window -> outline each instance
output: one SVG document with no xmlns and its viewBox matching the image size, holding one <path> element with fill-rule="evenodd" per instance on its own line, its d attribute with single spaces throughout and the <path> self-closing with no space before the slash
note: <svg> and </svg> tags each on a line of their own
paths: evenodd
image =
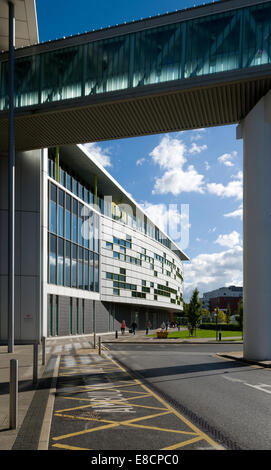
<svg viewBox="0 0 271 470">
<path fill-rule="evenodd" d="M 93 291 L 94 291 L 94 265 L 93 252 L 89 251 L 89 280 L 90 290 Z"/>
<path fill-rule="evenodd" d="M 78 285 L 79 289 L 83 289 L 84 288 L 83 283 L 83 249 L 82 247 L 78 247 Z"/>
<path fill-rule="evenodd" d="M 72 287 L 77 287 L 77 246 L 74 244 L 72 244 Z"/>
<path fill-rule="evenodd" d="M 56 236 L 55 236 L 51 234 L 49 236 L 49 282 L 53 284 L 56 284 L 56 256 L 57 240 Z"/>
<path fill-rule="evenodd" d="M 109 242 L 106 242 L 106 248 L 112 250 L 113 250 L 113 244 Z"/>
<path fill-rule="evenodd" d="M 65 218 L 65 235 L 66 239 L 70 240 L 71 238 L 71 196 L 67 194 L 66 195 L 66 199 Z"/>
<path fill-rule="evenodd" d="M 50 183 L 49 187 L 50 195 L 50 215 L 49 228 L 50 232 L 57 233 L 57 190 L 56 186 Z"/>
<path fill-rule="evenodd" d="M 72 199 L 72 213 L 73 211 L 72 218 L 72 241 L 76 243 L 77 243 L 78 237 L 78 219 L 77 215 L 78 209 L 78 204 L 76 200 L 74 199 Z"/>
<path fill-rule="evenodd" d="M 64 193 L 62 190 L 58 189 L 58 235 L 62 236 L 63 238 L 64 234 Z"/>
<path fill-rule="evenodd" d="M 65 244 L 65 286 L 70 287 L 71 285 L 71 246 L 70 242 L 66 241 Z"/>
<path fill-rule="evenodd" d="M 94 254 L 94 276 L 95 288 L 95 292 L 99 292 L 99 255 L 95 253 Z"/>
<path fill-rule="evenodd" d="M 112 273 L 108 273 L 107 271 L 106 275 L 106 279 L 111 279 L 112 281 L 113 277 L 113 274 Z"/>
<path fill-rule="evenodd" d="M 126 269 L 122 268 L 120 268 L 120 274 L 124 274 L 125 276 L 126 272 Z"/>
<path fill-rule="evenodd" d="M 116 295 L 121 295 L 119 293 L 119 289 L 114 288 L 113 290 L 113 294 Z"/>
<path fill-rule="evenodd" d="M 84 288 L 85 290 L 89 290 L 89 275 L 88 260 L 89 256 L 88 251 L 86 248 L 84 251 Z"/>
<path fill-rule="evenodd" d="M 142 286 L 146 286 L 146 281 L 144 280 L 142 280 Z"/>
<path fill-rule="evenodd" d="M 154 275 L 156 278 L 158 274 L 157 271 L 154 271 Z"/>
<path fill-rule="evenodd" d="M 64 241 L 62 238 L 58 238 L 58 245 L 57 264 L 57 284 L 63 286 L 64 284 Z"/>
</svg>

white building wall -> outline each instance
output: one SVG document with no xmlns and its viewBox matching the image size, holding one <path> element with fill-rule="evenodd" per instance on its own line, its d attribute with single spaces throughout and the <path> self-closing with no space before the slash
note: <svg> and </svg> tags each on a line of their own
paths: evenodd
<svg viewBox="0 0 271 470">
<path fill-rule="evenodd" d="M 157 241 L 134 229 L 120 222 L 116 221 L 101 215 L 101 300 L 112 302 L 123 302 L 139 306 L 146 306 L 171 309 L 177 311 L 182 310 L 182 302 L 180 305 L 171 303 L 170 299 L 176 299 L 176 295 L 171 293 L 169 297 L 157 295 L 157 300 L 154 300 L 154 290 L 157 289 L 157 283 L 165 286 L 168 282 L 168 287 L 176 290 L 178 297 L 183 294 L 183 284 L 180 278 L 176 276 L 176 269 L 171 270 L 170 266 L 164 263 L 164 274 L 162 271 L 162 263 L 154 258 L 155 253 L 162 257 L 166 254 L 166 259 L 175 263 L 176 268 L 178 267 L 181 275 L 183 275 L 183 270 L 181 260 L 170 250 Z M 137 292 L 142 292 L 142 280 L 146 281 L 146 286 L 150 288 L 150 293 L 146 293 L 146 298 L 138 298 L 132 297 L 132 291 L 127 289 L 120 289 L 119 295 L 113 295 L 113 284 L 114 280 L 106 279 L 106 272 L 120 275 L 120 268 L 126 269 L 126 283 L 137 285 Z M 127 236 L 131 236 L 132 249 L 126 248 L 126 255 L 140 259 L 142 252 L 142 248 L 146 250 L 146 255 L 154 259 L 154 269 L 151 269 L 151 263 L 142 259 L 140 265 L 114 258 L 113 251 L 122 253 L 120 246 L 113 242 L 114 237 L 125 241 Z M 113 243 L 113 249 L 106 248 L 106 242 Z M 166 275 L 166 270 L 170 272 L 170 276 Z M 150 287 L 151 282 L 154 282 L 154 287 Z M 157 278 L 154 274 L 155 270 L 157 273 Z"/>
</svg>

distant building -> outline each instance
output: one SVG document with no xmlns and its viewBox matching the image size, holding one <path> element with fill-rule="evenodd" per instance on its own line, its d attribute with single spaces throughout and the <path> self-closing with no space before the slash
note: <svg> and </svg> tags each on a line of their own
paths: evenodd
<svg viewBox="0 0 271 470">
<path fill-rule="evenodd" d="M 209 292 L 203 293 L 203 297 L 200 299 L 202 303 L 202 307 L 205 308 L 211 312 L 217 307 L 221 310 L 226 311 L 229 304 L 233 315 L 237 310 L 239 301 L 243 298 L 243 287 L 230 286 L 228 287 L 223 287 Z"/>
</svg>

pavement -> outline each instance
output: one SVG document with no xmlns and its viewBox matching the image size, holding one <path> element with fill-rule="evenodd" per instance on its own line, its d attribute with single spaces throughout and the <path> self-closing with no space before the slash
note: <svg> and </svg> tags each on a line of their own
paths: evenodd
<svg viewBox="0 0 271 470">
<path fill-rule="evenodd" d="M 93 348 L 93 335 L 56 338 L 47 338 L 46 343 L 46 363 L 42 364 L 42 349 L 39 345 L 38 376 L 38 384 L 33 384 L 33 345 L 19 345 L 14 347 L 14 353 L 7 353 L 7 346 L 0 346 L 0 450 L 44 450 L 49 449 L 54 437 L 50 436 L 53 413 L 55 403 L 57 379 L 61 374 L 62 362 L 65 355 L 76 357 L 82 371 L 82 365 L 80 361 L 90 360 L 90 365 L 86 366 L 92 368 L 96 366 L 102 367 L 102 379 L 110 382 L 112 375 L 112 365 L 108 364 L 113 359 L 108 356 L 106 344 L 118 342 L 131 343 L 147 343 L 151 344 L 158 343 L 217 343 L 212 339 L 204 339 L 170 340 L 153 338 L 146 336 L 145 331 L 137 331 L 135 335 L 127 333 L 123 336 L 119 333 L 117 340 L 115 333 L 102 335 L 102 355 L 98 355 L 98 350 Z M 9 375 L 11 359 L 18 359 L 18 378 L 19 382 L 18 405 L 18 424 L 16 429 L 10 429 L 9 422 Z M 271 361 L 245 361 L 242 352 L 235 352 L 233 347 L 233 352 L 218 355 L 232 360 L 248 362 L 263 367 L 271 367 Z M 201 437 L 200 431 L 191 430 L 192 440 L 208 443 L 206 439 Z M 111 421 L 112 427 L 121 426 L 112 417 Z M 126 421 L 129 428 L 135 427 L 132 422 Z M 137 383 L 140 396 L 141 384 Z M 170 442 L 173 448 L 179 444 Z M 236 344 L 242 342 L 234 340 L 232 344 Z M 61 448 L 61 442 L 54 442 Z M 150 397 L 155 401 L 160 397 Z M 120 374 L 118 380 L 124 381 Z M 122 368 L 117 363 L 113 366 Z M 163 403 L 163 407 L 167 408 L 167 404 Z M 78 369 L 75 375 L 78 379 Z M 94 387 L 90 382 L 89 387 Z M 143 417 L 137 417 L 140 421 Z M 231 343 L 230 339 L 227 344 Z"/>
</svg>

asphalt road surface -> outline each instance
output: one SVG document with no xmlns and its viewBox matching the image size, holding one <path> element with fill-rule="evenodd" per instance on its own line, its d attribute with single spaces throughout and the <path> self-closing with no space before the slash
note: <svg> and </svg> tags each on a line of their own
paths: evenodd
<svg viewBox="0 0 271 470">
<path fill-rule="evenodd" d="M 123 365 L 143 378 L 145 382 L 172 405 L 205 431 L 216 441 L 230 449 L 271 450 L 271 370 L 219 357 L 215 354 L 227 351 L 237 351 L 243 349 L 241 344 L 200 344 L 196 345 L 182 344 L 154 344 L 107 344 L 110 354 Z"/>
</svg>

